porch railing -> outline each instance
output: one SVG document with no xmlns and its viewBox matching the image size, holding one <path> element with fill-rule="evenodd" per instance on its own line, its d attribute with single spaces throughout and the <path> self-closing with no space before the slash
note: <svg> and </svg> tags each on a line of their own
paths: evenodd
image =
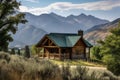
<svg viewBox="0 0 120 80">
<path fill-rule="evenodd" d="M 46 54 L 41 53 L 37 56 L 42 57 L 53 57 L 57 58 L 58 57 L 65 58 L 69 58 L 69 53 L 60 53 L 62 54 L 54 53 L 44 53 Z"/>
</svg>

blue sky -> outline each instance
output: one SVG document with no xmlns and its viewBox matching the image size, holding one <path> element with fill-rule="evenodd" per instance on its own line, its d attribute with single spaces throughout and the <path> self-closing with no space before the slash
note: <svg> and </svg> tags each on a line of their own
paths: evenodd
<svg viewBox="0 0 120 80">
<path fill-rule="evenodd" d="M 35 15 L 39 15 L 41 14 L 54 12 L 55 13 L 63 16 L 67 16 L 71 14 L 76 15 L 81 15 L 79 14 L 84 13 L 88 15 L 92 15 L 100 18 L 109 20 L 111 21 L 117 19 L 115 18 L 120 18 L 120 0 L 19 0 L 17 1 L 21 1 L 20 11 L 23 12 L 27 12 L 31 13 Z"/>
</svg>

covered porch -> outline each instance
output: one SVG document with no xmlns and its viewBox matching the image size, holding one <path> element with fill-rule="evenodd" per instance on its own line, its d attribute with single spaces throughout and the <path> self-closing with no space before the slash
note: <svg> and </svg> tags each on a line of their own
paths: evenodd
<svg viewBox="0 0 120 80">
<path fill-rule="evenodd" d="M 72 59 L 72 48 L 61 48 L 56 46 L 52 47 L 54 46 L 43 46 L 45 47 L 41 47 L 44 49 L 42 53 L 39 54 L 39 56 L 43 58 L 54 59 Z"/>
<path fill-rule="evenodd" d="M 44 51 L 39 53 L 39 57 L 43 58 L 52 59 L 57 59 L 61 60 L 66 59 L 82 59 L 89 60 L 90 58 L 90 48 L 86 48 L 84 53 L 81 54 L 81 55 L 75 54 L 73 53 L 72 48 L 66 48 L 62 47 L 61 49 L 61 47 L 53 46 L 45 46 L 40 48 L 44 49 L 42 50 Z M 75 55 L 79 57 L 80 58 L 76 58 L 74 57 Z M 82 57 L 80 56 L 82 55 Z"/>
</svg>

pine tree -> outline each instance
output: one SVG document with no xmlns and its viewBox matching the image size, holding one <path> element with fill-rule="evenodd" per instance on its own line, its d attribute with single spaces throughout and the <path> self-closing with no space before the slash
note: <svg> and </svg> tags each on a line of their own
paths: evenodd
<svg viewBox="0 0 120 80">
<path fill-rule="evenodd" d="M 17 54 L 20 55 L 21 55 L 20 49 L 19 48 Z"/>
<path fill-rule="evenodd" d="M 107 69 L 111 71 L 116 75 L 120 75 L 120 67 L 119 69 L 120 63 L 120 24 L 119 22 L 118 27 L 115 28 L 110 31 L 111 33 L 111 35 L 107 36 L 105 40 L 103 41 L 99 41 L 99 42 L 101 45 L 101 53 L 103 56 L 103 60 L 107 65 Z"/>
<path fill-rule="evenodd" d="M 9 42 L 13 41 L 13 37 L 12 39 L 11 34 L 15 34 L 17 29 L 17 27 L 19 23 L 23 23 L 27 22 L 24 17 L 25 17 L 25 14 L 21 13 L 18 12 L 20 4 L 20 3 L 15 0 L 0 0 L 0 51 L 7 51 L 8 49 Z"/>
<path fill-rule="evenodd" d="M 25 46 L 25 51 L 24 56 L 28 58 L 30 58 L 30 50 L 28 45 Z"/>
</svg>

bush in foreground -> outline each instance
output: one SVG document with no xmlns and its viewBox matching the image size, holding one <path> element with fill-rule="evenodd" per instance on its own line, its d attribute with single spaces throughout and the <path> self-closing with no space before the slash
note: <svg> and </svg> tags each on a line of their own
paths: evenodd
<svg viewBox="0 0 120 80">
<path fill-rule="evenodd" d="M 27 58 L 17 55 L 9 55 L 8 53 L 0 52 L 0 80 L 117 80 L 117 78 L 112 75 L 110 74 L 112 73 L 106 73 L 105 71 L 104 75 L 102 71 L 102 73 L 97 71 L 96 72 L 92 71 L 92 72 L 88 69 L 84 67 L 79 66 L 77 67 L 70 67 L 68 64 L 67 66 L 63 65 L 64 66 L 60 67 L 54 64 L 47 60 L 41 60 L 38 58 Z M 105 77 L 107 77 L 110 79 L 105 79 Z"/>
</svg>

